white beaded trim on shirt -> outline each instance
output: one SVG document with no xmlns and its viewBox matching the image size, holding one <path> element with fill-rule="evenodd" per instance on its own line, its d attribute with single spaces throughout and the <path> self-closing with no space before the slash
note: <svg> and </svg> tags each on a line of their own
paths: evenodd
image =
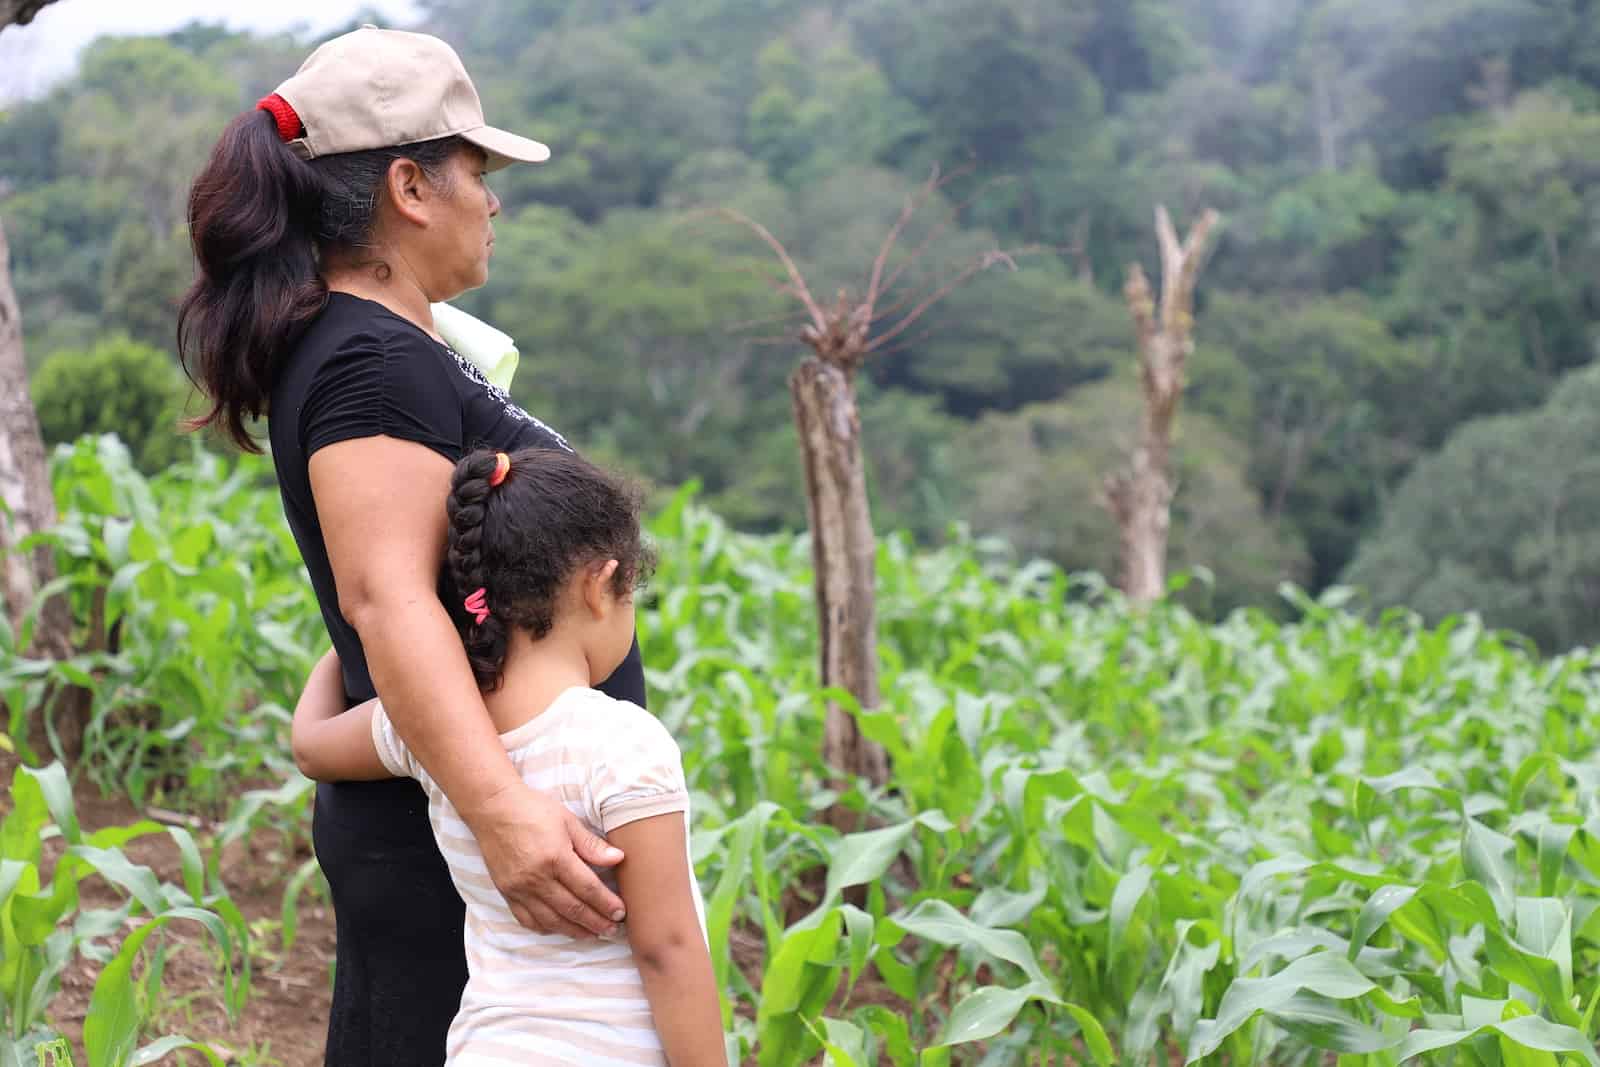
<svg viewBox="0 0 1600 1067">
<path fill-rule="evenodd" d="M 502 405 L 505 414 L 534 425 L 553 437 L 560 447 L 569 452 L 576 452 L 561 434 L 514 402 L 506 392 L 488 380 L 479 368 L 447 345 L 445 349 L 455 361 L 460 370 L 472 381 L 485 389 L 493 400 Z"/>
</svg>

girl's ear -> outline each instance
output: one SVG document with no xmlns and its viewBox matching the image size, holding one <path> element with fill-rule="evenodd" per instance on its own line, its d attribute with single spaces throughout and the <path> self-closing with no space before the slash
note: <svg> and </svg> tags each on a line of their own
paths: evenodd
<svg viewBox="0 0 1600 1067">
<path fill-rule="evenodd" d="M 584 595 L 586 603 L 595 619 L 602 619 L 615 606 L 616 598 L 612 583 L 615 574 L 619 566 L 619 561 L 612 559 L 601 565 L 589 569 L 586 573 L 584 583 Z"/>
</svg>

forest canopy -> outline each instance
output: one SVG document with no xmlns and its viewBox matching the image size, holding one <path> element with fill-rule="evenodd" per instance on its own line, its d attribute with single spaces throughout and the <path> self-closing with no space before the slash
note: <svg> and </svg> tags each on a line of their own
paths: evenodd
<svg viewBox="0 0 1600 1067">
<path fill-rule="evenodd" d="M 1108 568 L 1116 533 L 1094 501 L 1099 477 L 1132 436 L 1133 336 L 1119 293 L 1129 262 L 1154 263 L 1153 208 L 1165 202 L 1182 225 L 1210 206 L 1225 220 L 1200 286 L 1190 388 L 1179 427 L 1173 563 L 1213 574 L 1212 606 L 1273 605 L 1282 579 L 1314 588 L 1357 580 L 1376 604 L 1410 603 L 1432 616 L 1472 607 L 1555 648 L 1600 637 L 1584 531 L 1585 443 L 1600 434 L 1590 365 L 1600 316 L 1600 14 L 1589 0 L 596 0 L 423 0 L 421 26 L 458 46 L 495 122 L 550 143 L 552 162 L 495 176 L 504 205 L 491 284 L 460 302 L 517 337 L 523 356 L 516 397 L 594 454 L 667 487 L 698 479 L 710 505 L 746 529 L 798 528 L 805 520 L 784 380 L 799 356 L 760 243 L 700 209 L 731 206 L 765 223 L 794 252 L 818 293 L 859 285 L 883 231 L 934 167 L 962 173 L 919 220 L 950 225 L 918 268 L 935 278 L 983 247 L 1042 249 L 959 290 L 866 370 L 863 404 L 876 525 L 936 543 L 958 522 L 1074 567 Z M 174 306 L 191 272 L 182 220 L 186 185 L 221 126 L 292 72 L 313 41 L 194 25 L 164 37 L 100 39 L 68 81 L 0 113 L 0 199 L 46 431 L 59 440 L 104 425 L 63 386 L 73 380 L 143 383 L 128 433 L 166 433 L 172 399 L 152 352 L 171 358 Z M 171 451 L 132 440 L 135 454 L 159 464 Z"/>
</svg>

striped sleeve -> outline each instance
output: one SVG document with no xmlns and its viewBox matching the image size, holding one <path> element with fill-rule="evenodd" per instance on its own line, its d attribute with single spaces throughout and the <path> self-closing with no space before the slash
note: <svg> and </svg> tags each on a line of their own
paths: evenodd
<svg viewBox="0 0 1600 1067">
<path fill-rule="evenodd" d="M 650 714 L 635 706 L 619 702 L 623 708 L 632 709 L 625 725 L 612 732 L 605 752 L 591 766 L 591 790 L 604 833 L 644 818 L 689 810 L 689 797 L 679 749 L 664 726 Z"/>
<path fill-rule="evenodd" d="M 371 721 L 372 739 L 380 760 L 388 771 L 398 777 L 408 777 L 420 780 L 420 767 L 396 731 L 380 700 L 375 703 Z"/>
</svg>

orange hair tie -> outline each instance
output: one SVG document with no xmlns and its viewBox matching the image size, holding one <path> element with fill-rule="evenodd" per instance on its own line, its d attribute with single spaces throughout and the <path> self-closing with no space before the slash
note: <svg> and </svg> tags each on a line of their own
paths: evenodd
<svg viewBox="0 0 1600 1067">
<path fill-rule="evenodd" d="M 511 464 L 510 456 L 503 452 L 499 452 L 495 455 L 496 465 L 487 482 L 492 487 L 498 487 L 505 479 L 509 472 Z"/>
</svg>

